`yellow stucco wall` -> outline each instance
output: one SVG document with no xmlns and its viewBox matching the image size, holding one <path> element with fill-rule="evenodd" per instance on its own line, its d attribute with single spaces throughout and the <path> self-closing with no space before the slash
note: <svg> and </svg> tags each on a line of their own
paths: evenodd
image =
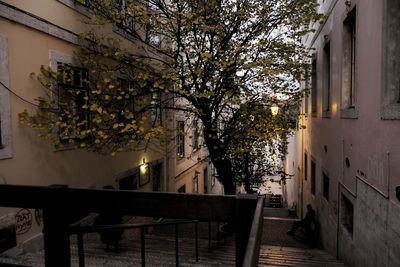
<svg viewBox="0 0 400 267">
<path fill-rule="evenodd" d="M 119 173 L 138 166 L 142 163 L 144 156 L 147 162 L 163 159 L 164 155 L 162 151 L 156 153 L 152 150 L 120 154 L 118 157 L 105 156 L 81 150 L 72 150 L 56 151 L 50 142 L 38 138 L 31 129 L 21 126 L 18 122 L 18 114 L 26 109 L 30 111 L 34 111 L 34 106 L 24 102 L 11 93 L 10 98 L 12 134 L 12 158 L 0 160 L 0 183 L 32 185 L 67 184 L 72 187 L 85 187 L 89 186 L 98 188 L 108 184 L 116 185 L 115 177 Z M 70 43 L 23 25 L 0 18 L 0 36 L 7 38 L 8 44 L 9 73 L 10 89 L 16 94 L 31 102 L 39 96 L 45 94 L 45 90 L 31 74 L 38 73 L 41 65 L 48 66 L 50 61 L 50 52 L 55 51 L 69 55 L 73 54 L 74 46 Z M 31 211 L 33 218 L 32 227 L 24 234 L 17 236 L 19 242 L 26 240 L 40 232 L 39 228 L 34 219 L 34 211 Z M 10 209 L 0 208 L 0 216 L 12 212 L 18 213 L 19 209 Z M 15 1 L 15 3 L 23 2 L 35 8 L 34 1 Z M 152 186 L 151 183 L 142 186 L 141 190 L 151 190 Z"/>
</svg>

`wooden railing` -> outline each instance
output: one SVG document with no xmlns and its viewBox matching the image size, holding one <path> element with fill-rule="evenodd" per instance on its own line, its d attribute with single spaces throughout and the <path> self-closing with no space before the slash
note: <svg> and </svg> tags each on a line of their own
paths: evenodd
<svg viewBox="0 0 400 267">
<path fill-rule="evenodd" d="M 263 215 L 264 201 L 264 197 L 259 197 L 257 203 L 257 205 L 255 210 L 251 229 L 250 234 L 248 240 L 243 263 L 243 266 L 248 267 L 254 267 L 258 266 L 259 255 L 261 244 L 262 238 L 263 222 L 264 220 Z"/>
<path fill-rule="evenodd" d="M 183 219 L 228 222 L 233 228 L 236 235 L 236 266 L 243 266 L 249 238 L 251 231 L 259 234 L 261 230 L 258 216 L 254 219 L 255 211 L 259 209 L 256 195 L 243 195 L 232 196 L 189 194 L 108 190 L 68 188 L 66 185 L 38 186 L 0 185 L 0 207 L 17 207 L 37 209 L 43 209 L 43 229 L 46 267 L 56 266 L 61 267 L 70 267 L 70 224 L 83 214 L 94 212 L 98 213 L 111 208 L 119 214 L 124 215 L 155 217 L 163 217 Z M 258 254 L 249 257 L 256 257 L 256 260 L 252 259 L 249 261 L 254 262 L 258 259 Z"/>
</svg>

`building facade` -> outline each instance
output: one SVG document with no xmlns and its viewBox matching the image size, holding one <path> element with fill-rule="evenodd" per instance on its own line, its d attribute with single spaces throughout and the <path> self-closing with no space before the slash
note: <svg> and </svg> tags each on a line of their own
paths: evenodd
<svg viewBox="0 0 400 267">
<path fill-rule="evenodd" d="M 315 207 L 319 224 L 320 245 L 326 250 L 351 266 L 400 266 L 400 154 L 400 111 L 399 70 L 400 58 L 398 50 L 400 46 L 399 18 L 400 2 L 396 0 L 320 0 L 320 12 L 327 15 L 323 23 L 314 25 L 316 31 L 303 40 L 312 50 L 312 67 L 309 84 L 310 94 L 304 99 L 300 124 L 304 125 L 306 129 L 299 130 L 293 142 L 295 147 L 287 158 L 286 167 L 296 174 L 295 182 L 291 185 L 298 190 L 298 215 L 304 215 L 306 204 L 310 203 Z M 296 197 L 296 193 L 292 193 L 291 197 Z"/>
<path fill-rule="evenodd" d="M 74 64 L 74 51 L 78 42 L 78 34 L 87 31 L 91 26 L 83 22 L 92 16 L 85 8 L 85 1 L 63 0 L 24 1 L 20 0 L 0 0 L 0 174 L 0 184 L 39 185 L 64 184 L 73 187 L 83 187 L 100 188 L 106 185 L 112 185 L 116 188 L 130 190 L 183 192 L 184 186 L 184 192 L 207 193 L 211 192 L 211 171 L 208 165 L 206 150 L 191 138 L 184 125 L 171 146 L 150 145 L 146 150 L 122 153 L 114 157 L 97 154 L 80 149 L 55 149 L 51 142 L 38 138 L 31 129 L 20 125 L 18 115 L 25 110 L 33 113 L 36 104 L 35 99 L 46 94 L 44 89 L 32 75 L 39 72 L 42 65 L 56 70 L 59 63 Z M 40 235 L 42 224 L 39 210 L 16 209 L 0 208 L 0 225 L 15 230 L 16 240 L 1 248 L 3 252 L 15 243 L 20 244 Z M 96 28 L 120 40 L 128 49 L 134 49 L 129 40 L 129 24 L 122 29 L 118 25 Z M 178 117 L 173 119 L 179 127 L 181 122 Z M 166 123 L 166 114 L 162 113 L 160 118 Z M 200 132 L 195 132 L 197 139 Z"/>
</svg>

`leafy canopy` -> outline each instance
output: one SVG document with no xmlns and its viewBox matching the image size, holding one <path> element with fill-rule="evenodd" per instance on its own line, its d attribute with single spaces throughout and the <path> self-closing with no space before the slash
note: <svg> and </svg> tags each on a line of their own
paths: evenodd
<svg viewBox="0 0 400 267">
<path fill-rule="evenodd" d="M 317 4 L 314 0 L 113 0 L 90 0 L 85 2 L 94 16 L 91 20 L 93 30 L 82 34 L 82 44 L 78 47 L 76 55 L 80 65 L 90 72 L 84 77 L 89 89 L 81 100 L 77 101 L 83 89 L 71 90 L 64 103 L 61 98 L 47 97 L 39 99 L 39 108 L 36 114 L 23 113 L 20 120 L 42 130 L 43 137 L 50 138 L 58 145 L 62 145 L 59 136 L 60 131 L 69 137 L 73 131 L 75 138 L 69 138 L 69 142 L 95 151 L 111 153 L 134 149 L 139 145 L 157 139 L 163 144 L 175 136 L 170 132 L 173 116 L 168 110 L 178 111 L 201 122 L 204 141 L 227 193 L 234 193 L 235 163 L 245 156 L 251 155 L 257 159 L 265 157 L 265 148 L 270 140 L 284 139 L 292 131 L 299 102 L 304 94 L 299 88 L 300 80 L 307 77 L 309 52 L 300 41 L 310 30 L 311 23 L 322 18 L 316 12 Z M 44 86 L 54 92 L 60 88 L 60 72 L 43 67 L 40 78 Z M 277 117 L 272 117 L 269 108 L 274 102 L 284 106 Z M 104 34 L 111 28 L 126 37 L 130 42 L 114 34 Z M 160 108 L 165 112 L 160 122 Z M 68 105 L 72 98 L 75 106 Z M 263 159 L 258 165 L 267 164 Z"/>
</svg>

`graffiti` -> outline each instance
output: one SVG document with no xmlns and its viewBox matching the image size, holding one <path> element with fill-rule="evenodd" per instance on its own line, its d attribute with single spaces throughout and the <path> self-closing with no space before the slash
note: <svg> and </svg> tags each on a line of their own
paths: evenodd
<svg viewBox="0 0 400 267">
<path fill-rule="evenodd" d="M 16 224 L 16 234 L 19 235 L 27 233 L 31 228 L 32 226 L 32 214 L 30 210 L 26 209 L 20 209 L 15 216 Z"/>
</svg>

